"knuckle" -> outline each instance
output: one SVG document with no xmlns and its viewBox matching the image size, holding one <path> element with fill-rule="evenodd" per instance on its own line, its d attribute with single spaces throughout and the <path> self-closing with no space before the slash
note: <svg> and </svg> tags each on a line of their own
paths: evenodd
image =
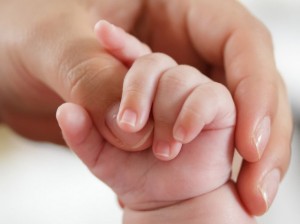
<svg viewBox="0 0 300 224">
<path fill-rule="evenodd" d="M 201 110 L 199 110 L 199 105 L 197 104 L 190 104 L 185 106 L 184 106 L 182 110 L 183 114 L 184 112 L 185 118 L 186 118 L 198 120 L 202 120 L 200 119 L 203 118 L 202 113 L 201 115 Z"/>
<path fill-rule="evenodd" d="M 107 77 L 110 77 L 114 72 L 116 68 L 120 64 L 109 61 L 102 57 L 103 60 L 99 62 L 99 58 L 91 58 L 80 62 L 66 70 L 63 81 L 66 82 L 64 86 L 67 86 L 68 96 L 70 100 L 76 101 L 80 101 L 82 103 L 90 101 L 96 97 L 97 99 L 100 94 L 104 93 L 105 89 L 107 89 L 109 85 L 113 88 L 118 87 L 111 83 L 107 83 Z M 106 97 L 100 97 L 100 99 L 104 99 Z M 119 91 L 121 93 L 121 86 Z"/>
<path fill-rule="evenodd" d="M 86 98 L 89 96 L 83 96 L 87 93 L 90 93 L 96 86 L 95 87 L 95 82 L 93 82 L 93 80 L 100 71 L 95 69 L 93 65 L 88 62 L 83 62 L 79 64 L 78 64 L 67 73 L 66 77 L 69 87 L 69 96 L 72 100 L 80 98 Z"/>
<path fill-rule="evenodd" d="M 248 23 L 248 28 L 247 28 L 250 35 L 251 35 L 251 32 L 254 36 L 254 38 L 257 38 L 265 42 L 265 43 L 272 44 L 272 36 L 271 32 L 265 24 L 256 18 L 252 17 L 252 21 L 250 23 L 250 27 Z"/>
<path fill-rule="evenodd" d="M 277 95 L 279 82 L 278 82 L 273 76 L 271 80 L 269 77 L 253 76 L 247 76 L 243 78 L 242 78 L 237 85 L 233 93 L 234 98 L 238 97 L 238 96 L 242 97 L 246 97 L 251 93 L 256 94 L 260 92 L 267 93 L 268 93 L 268 96 L 273 96 L 273 97 Z M 253 91 L 257 90 L 257 92 Z"/>
<path fill-rule="evenodd" d="M 174 67 L 167 70 L 162 76 L 160 80 L 160 86 L 167 88 L 175 89 L 175 90 L 179 88 L 192 86 L 195 85 L 195 81 L 197 82 L 196 83 L 200 81 L 201 77 L 201 75 L 199 71 L 191 66 L 185 65 L 180 65 L 175 67 Z"/>
<path fill-rule="evenodd" d="M 142 64 L 158 65 L 165 64 L 170 64 L 174 65 L 177 63 L 171 57 L 165 54 L 161 53 L 151 53 L 153 54 L 148 54 L 139 58 L 135 63 Z"/>
<path fill-rule="evenodd" d="M 221 108 L 226 107 L 224 108 L 229 108 L 229 107 L 228 103 L 232 101 L 227 99 L 232 99 L 232 97 L 228 89 L 223 85 L 219 83 L 215 82 L 207 82 L 197 86 L 194 91 L 196 95 L 202 96 L 204 95 L 208 97 L 213 104 Z M 226 105 L 223 104 L 227 103 L 226 104 Z"/>
<path fill-rule="evenodd" d="M 142 98 L 147 97 L 147 92 L 145 92 L 145 87 L 144 89 L 145 83 L 133 80 L 131 82 L 127 84 L 126 88 L 124 88 L 123 94 L 127 95 L 128 96 L 133 96 L 138 98 Z"/>
<path fill-rule="evenodd" d="M 68 86 L 70 90 L 70 95 L 72 96 L 76 91 L 86 85 L 83 85 L 87 83 L 92 83 L 92 78 L 95 74 L 95 71 L 94 66 L 93 66 L 88 62 L 85 61 L 80 63 L 75 66 L 70 68 L 70 69 L 66 74 L 66 79 Z"/>
<path fill-rule="evenodd" d="M 223 93 L 223 89 L 222 85 L 216 82 L 206 82 L 208 83 L 204 83 L 198 86 L 197 87 L 194 91 L 194 92 L 198 92 L 198 95 L 200 95 L 204 93 L 216 102 L 216 103 L 220 101 L 220 97 L 223 96 L 223 95 L 219 93 Z"/>
</svg>

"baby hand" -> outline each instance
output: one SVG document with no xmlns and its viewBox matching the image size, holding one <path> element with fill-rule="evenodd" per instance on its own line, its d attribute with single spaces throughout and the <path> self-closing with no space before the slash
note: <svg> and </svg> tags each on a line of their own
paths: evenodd
<svg viewBox="0 0 300 224">
<path fill-rule="evenodd" d="M 119 110 L 115 110 L 116 121 L 121 129 L 127 132 L 138 132 L 146 125 L 149 120 L 154 120 L 154 131 L 153 150 L 156 156 L 163 160 L 170 160 L 176 157 L 180 150 L 183 144 L 191 142 L 202 130 L 230 128 L 235 122 L 235 116 L 234 107 L 229 93 L 223 86 L 211 80 L 192 67 L 184 65 L 179 65 L 171 58 L 165 54 L 155 53 L 151 53 L 150 49 L 144 44 L 134 37 L 125 32 L 121 29 L 105 21 L 101 21 L 97 23 L 95 30 L 99 40 L 106 49 L 125 64 L 131 67 L 125 77 L 121 102 Z"/>
<path fill-rule="evenodd" d="M 80 106 L 68 103 L 58 109 L 57 118 L 67 143 L 97 177 L 109 185 L 116 193 L 126 207 L 135 210 L 153 209 L 169 205 L 210 192 L 226 183 L 230 178 L 233 149 L 233 138 L 235 119 L 235 108 L 230 94 L 225 87 L 212 81 L 192 67 L 178 64 L 168 56 L 160 53 L 150 53 L 135 60 L 125 78 L 122 98 L 120 109 L 116 107 L 110 112 L 111 117 L 117 116 L 116 120 L 123 129 L 129 132 L 137 131 L 144 126 L 149 118 L 153 119 L 154 129 L 153 152 L 160 160 L 154 157 L 151 149 L 135 152 L 127 152 L 113 146 L 102 138 L 97 132 L 88 113 Z M 181 149 L 181 155 L 174 159 Z M 172 160 L 167 162 L 161 160 Z"/>
</svg>

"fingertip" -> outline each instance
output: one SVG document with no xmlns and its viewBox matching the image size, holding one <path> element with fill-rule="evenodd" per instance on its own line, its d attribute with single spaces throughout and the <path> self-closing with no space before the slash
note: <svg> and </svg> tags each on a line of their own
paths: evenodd
<svg viewBox="0 0 300 224">
<path fill-rule="evenodd" d="M 124 34 L 124 32 L 121 28 L 117 27 L 114 25 L 105 20 L 101 20 L 97 22 L 94 27 L 94 32 L 95 32 L 99 42 L 100 42 L 103 47 L 109 49 L 109 50 L 113 50 L 122 49 L 124 44 L 124 39 L 119 36 Z"/>
<path fill-rule="evenodd" d="M 252 215 L 262 215 L 268 210 L 273 202 L 279 187 L 280 182 L 287 170 L 290 161 L 291 133 L 291 125 L 287 120 L 286 114 L 282 114 L 278 113 L 279 118 L 285 117 L 283 119 L 273 118 L 272 127 L 272 132 L 266 148 L 260 160 L 254 163 L 244 161 L 238 179 L 237 184 L 239 192 L 244 203 Z M 270 122 L 262 121 L 268 123 Z"/>
<path fill-rule="evenodd" d="M 100 20 L 97 22 L 96 23 L 94 27 L 94 30 L 96 33 L 102 29 L 103 25 L 106 25 L 104 24 L 108 22 L 104 20 Z"/>
<path fill-rule="evenodd" d="M 61 129 L 64 137 L 66 141 L 71 143 L 74 144 L 80 144 L 80 142 L 84 139 L 86 135 L 88 130 L 92 124 L 91 123 L 87 116 L 86 111 L 78 105 L 70 103 L 65 103 L 58 107 L 56 114 L 56 118 Z"/>
<path fill-rule="evenodd" d="M 103 41 L 103 36 L 106 32 L 107 34 L 107 28 L 109 24 L 106 20 L 100 20 L 95 24 L 94 29 L 94 31 L 98 39 L 101 43 L 102 44 L 106 44 Z"/>
<path fill-rule="evenodd" d="M 143 127 L 139 128 L 137 126 L 138 120 L 138 116 L 136 112 L 130 109 L 126 109 L 122 112 L 119 112 L 117 116 L 117 121 L 120 128 L 121 129 L 126 132 L 133 133 L 138 131 Z"/>
<path fill-rule="evenodd" d="M 153 145 L 153 152 L 157 159 L 164 161 L 169 161 L 175 159 L 181 151 L 182 145 L 180 142 L 175 141 L 171 142 L 160 140 Z"/>
<path fill-rule="evenodd" d="M 97 34 L 100 34 L 105 33 L 109 30 L 115 28 L 115 26 L 107 21 L 105 20 L 100 20 L 95 24 L 94 28 L 94 32 Z"/>
<path fill-rule="evenodd" d="M 148 122 L 150 121 L 148 109 L 144 108 L 143 111 L 141 111 L 137 109 L 130 109 L 130 107 L 126 108 L 126 105 L 124 110 L 120 108 L 116 117 L 117 123 L 120 129 L 124 131 L 125 132 L 131 133 L 135 133 L 139 132 L 144 129 Z"/>
<path fill-rule="evenodd" d="M 178 141 L 179 142 L 184 143 L 188 143 L 188 142 L 186 138 L 187 135 L 185 130 L 184 128 L 180 126 L 181 127 L 174 128 L 173 133 L 173 135 L 174 139 Z"/>
<path fill-rule="evenodd" d="M 114 25 L 105 20 L 101 20 L 96 23 L 94 27 L 94 31 L 96 35 L 98 40 L 103 47 L 113 55 L 123 62 L 129 68 L 132 64 L 138 57 L 151 53 L 150 47 L 132 35 L 128 33 L 120 27 Z"/>
<path fill-rule="evenodd" d="M 244 162 L 240 173 L 237 182 L 237 188 L 239 192 L 241 198 L 250 214 L 257 216 L 260 216 L 267 212 L 271 206 L 274 200 L 278 190 L 281 178 L 281 173 L 279 169 L 275 168 L 265 172 L 261 174 L 257 174 L 258 170 L 259 169 L 255 169 L 255 164 Z"/>
<path fill-rule="evenodd" d="M 108 111 L 106 118 L 107 121 L 110 125 L 110 127 L 116 127 L 111 130 L 115 130 L 119 129 L 119 131 L 123 131 L 126 133 L 135 133 L 141 130 L 144 127 L 138 127 L 139 119 L 138 115 L 134 110 L 130 109 L 122 109 L 120 103 L 116 103 L 118 104 L 113 105 Z M 111 120 L 112 121 L 114 122 L 112 124 Z"/>
<path fill-rule="evenodd" d="M 107 130 L 106 130 L 109 134 L 107 140 L 113 145 L 127 151 L 138 151 L 143 150 L 147 148 L 151 145 L 152 141 L 153 131 L 153 122 L 150 120 L 144 125 L 142 129 L 136 132 L 132 132 L 132 126 L 129 124 L 135 120 L 134 115 L 130 114 L 125 116 L 134 116 L 126 119 L 125 125 L 121 124 L 121 128 L 118 121 L 118 114 L 120 105 L 117 103 L 110 108 L 107 112 L 105 120 Z"/>
<path fill-rule="evenodd" d="M 265 201 L 259 189 L 256 185 L 253 185 L 253 183 L 257 183 L 252 172 L 251 174 L 251 170 L 247 169 L 248 165 L 244 165 L 248 162 L 244 162 L 243 166 L 239 174 L 237 182 L 237 188 L 242 201 L 247 209 L 251 215 L 259 216 L 265 213 L 267 209 Z"/>
<path fill-rule="evenodd" d="M 272 128 L 277 113 L 278 97 L 278 86 L 271 80 L 252 76 L 254 77 L 245 78 L 240 82 L 233 93 L 238 113 L 238 116 L 236 128 L 236 145 L 239 152 L 246 161 L 250 162 L 256 162 L 261 159 L 269 142 Z"/>
<path fill-rule="evenodd" d="M 188 125 L 188 122 L 184 123 L 186 124 L 179 125 L 175 124 L 175 126 L 173 130 L 173 135 L 174 139 L 183 144 L 187 144 L 191 142 L 199 135 L 203 128 L 205 124 L 200 122 L 198 122 L 198 125 Z"/>
<path fill-rule="evenodd" d="M 267 211 L 269 209 L 273 202 L 277 193 L 279 186 L 281 178 L 281 173 L 279 169 L 275 168 L 264 175 L 263 179 L 259 182 L 258 186 L 257 186 L 264 201 L 265 205 L 265 211 Z"/>
<path fill-rule="evenodd" d="M 71 103 L 65 103 L 58 108 L 56 114 L 57 120 L 62 131 L 63 136 L 69 148 L 73 150 L 76 155 L 90 168 L 92 168 L 96 165 L 97 159 L 104 145 L 104 142 L 102 137 L 94 126 L 92 121 L 87 111 L 82 107 L 78 105 Z"/>
</svg>

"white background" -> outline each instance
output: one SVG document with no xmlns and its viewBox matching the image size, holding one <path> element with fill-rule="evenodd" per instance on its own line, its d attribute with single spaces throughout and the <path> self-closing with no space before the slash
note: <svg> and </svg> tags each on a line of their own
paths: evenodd
<svg viewBox="0 0 300 224">
<path fill-rule="evenodd" d="M 108 224 L 116 224 L 121 223 L 122 212 L 118 207 L 114 194 L 104 185 L 90 174 L 83 164 L 68 150 L 49 144 L 34 143 L 16 136 L 4 127 L 0 127 L 0 224 L 21 224 L 25 223 L 36 224 L 80 224 L 84 223 L 91 224 L 101 223 Z M 294 0 L 243 0 L 247 7 L 268 26 L 274 36 L 275 53 L 278 66 L 287 84 L 295 117 L 295 136 L 292 149 L 293 154 L 289 171 L 281 186 L 277 197 L 268 214 L 259 218 L 259 223 L 270 224 L 298 224 L 300 220 L 300 179 L 299 175 L 300 167 L 299 151 L 300 141 L 298 129 L 300 121 L 300 104 L 298 98 L 300 94 L 299 58 L 300 52 L 300 1 Z"/>
</svg>

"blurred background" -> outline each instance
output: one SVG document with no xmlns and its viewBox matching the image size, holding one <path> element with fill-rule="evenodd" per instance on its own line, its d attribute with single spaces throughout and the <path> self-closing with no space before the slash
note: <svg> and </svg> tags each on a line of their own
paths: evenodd
<svg viewBox="0 0 300 224">
<path fill-rule="evenodd" d="M 103 184 L 91 175 L 82 163 L 71 153 L 66 149 L 50 144 L 31 142 L 15 135 L 5 127 L 0 127 L 0 224 L 19 224 L 23 223 L 38 224 L 80 224 L 85 223 L 94 224 L 98 223 L 113 224 L 121 223 L 122 213 L 117 204 L 114 194 Z M 300 92 L 300 69 L 299 65 L 300 45 L 300 1 L 296 0 L 240 0 L 249 10 L 264 22 L 273 34 L 276 58 L 278 67 L 284 78 L 287 85 L 295 119 L 295 129 L 292 150 L 293 154 L 289 171 L 283 181 L 276 198 L 268 214 L 258 218 L 259 223 L 270 224 L 280 224 L 284 223 L 299 224 L 300 216 L 300 155 L 299 151 L 300 141 L 299 135 L 300 121 L 300 104 L 299 100 Z"/>
</svg>

